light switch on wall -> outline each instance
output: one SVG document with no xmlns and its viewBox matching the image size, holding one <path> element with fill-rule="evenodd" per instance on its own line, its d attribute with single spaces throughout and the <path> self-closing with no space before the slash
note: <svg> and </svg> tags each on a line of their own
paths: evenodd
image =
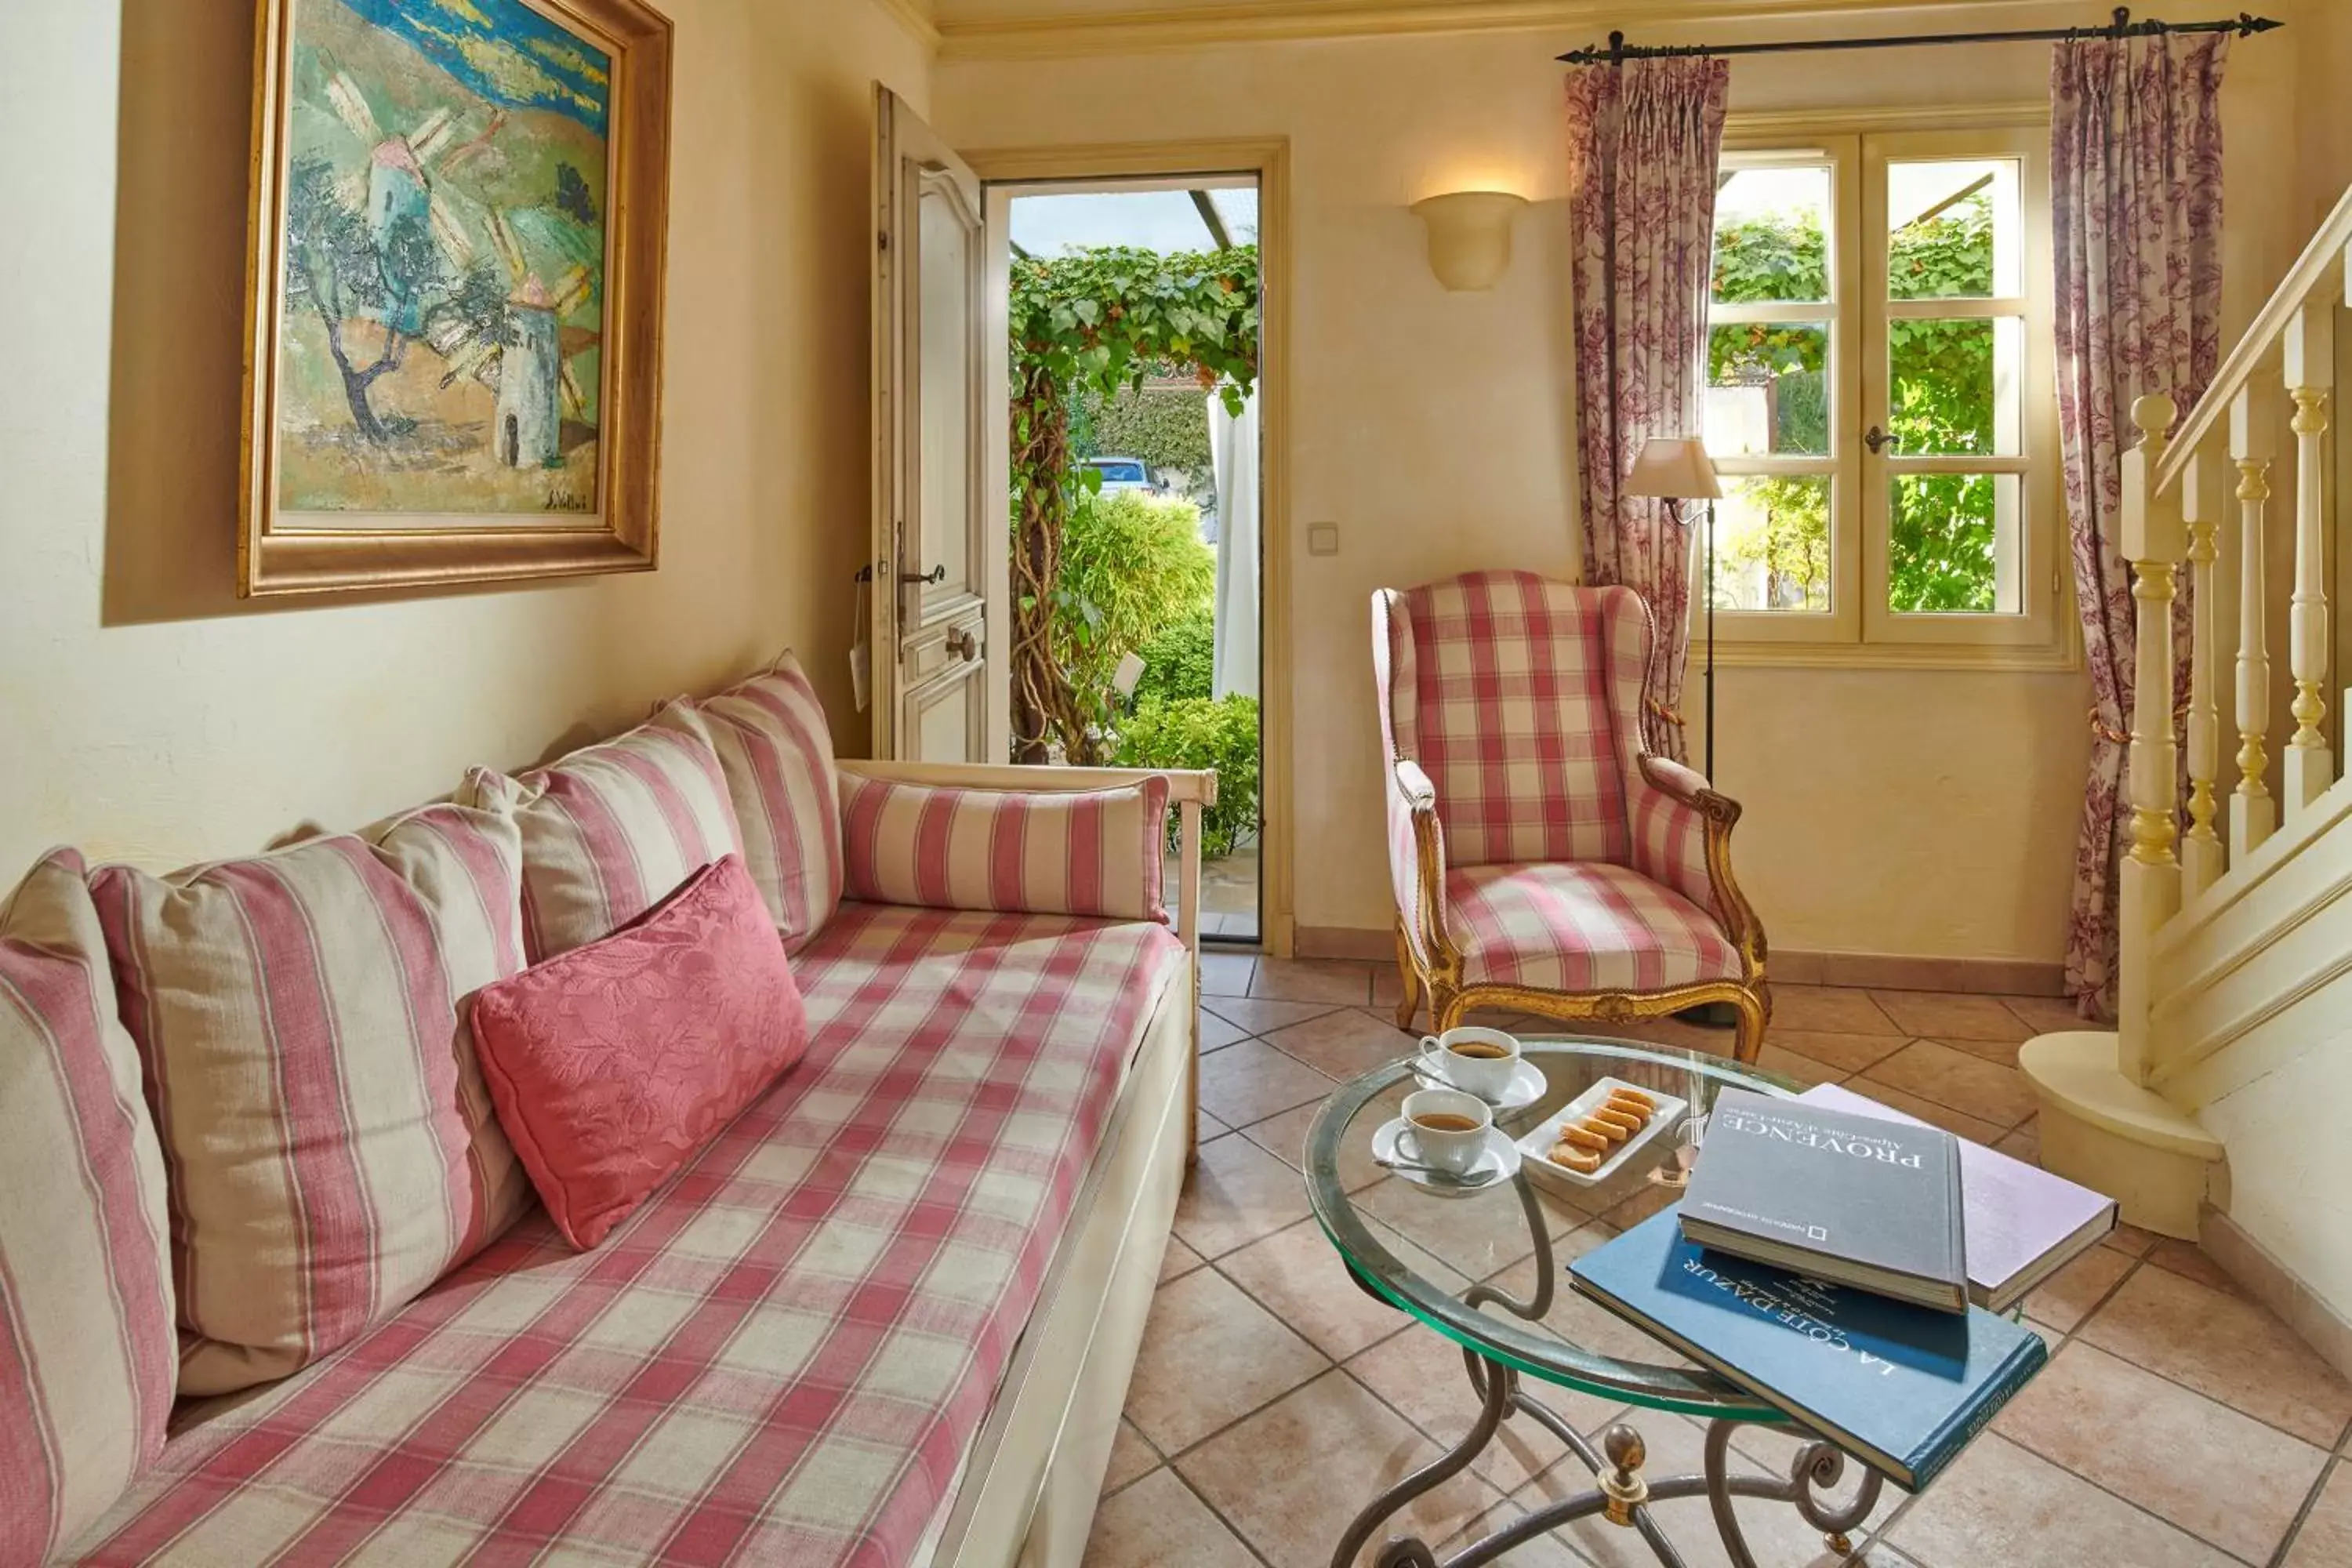
<svg viewBox="0 0 2352 1568">
<path fill-rule="evenodd" d="M 1309 554 L 1319 556 L 1336 556 L 1339 550 L 1339 530 L 1337 522 L 1311 522 L 1307 532 Z"/>
</svg>

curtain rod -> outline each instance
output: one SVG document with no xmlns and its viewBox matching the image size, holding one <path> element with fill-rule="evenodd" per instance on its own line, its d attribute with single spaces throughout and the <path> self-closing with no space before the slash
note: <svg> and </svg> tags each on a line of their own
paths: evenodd
<svg viewBox="0 0 2352 1568">
<path fill-rule="evenodd" d="M 1629 59 L 1743 55 L 2005 42 L 2050 41 L 2068 42 L 2091 38 L 2119 38 L 2198 33 L 2229 32 L 2243 37 L 2282 27 L 2283 22 L 2242 12 L 2236 18 L 2174 25 L 2156 18 L 2132 22 L 2128 7 L 2117 6 L 2112 22 L 2105 26 L 2029 29 L 1955 34 L 1837 38 L 1726 45 L 1631 46 L 1621 30 L 1611 33 L 1608 47 L 1589 47 L 1557 57 L 1561 62 L 1579 65 L 1618 63 Z"/>
</svg>

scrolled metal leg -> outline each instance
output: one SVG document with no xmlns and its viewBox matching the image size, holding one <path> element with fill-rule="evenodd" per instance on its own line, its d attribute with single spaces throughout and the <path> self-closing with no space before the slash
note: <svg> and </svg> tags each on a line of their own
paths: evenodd
<svg viewBox="0 0 2352 1568">
<path fill-rule="evenodd" d="M 1440 1486 L 1463 1470 L 1490 1443 L 1517 1394 L 1517 1375 L 1509 1368 L 1488 1366 L 1483 1384 L 1481 1414 L 1469 1433 L 1457 1445 L 1426 1467 L 1405 1477 L 1378 1497 L 1359 1514 L 1343 1535 L 1332 1557 L 1332 1568 L 1349 1568 L 1378 1526 L 1414 1499 Z M 1424 1544 L 1409 1537 L 1391 1542 L 1379 1560 L 1382 1568 L 1437 1568 L 1436 1561 Z M 1392 1553 L 1409 1553 L 1391 1561 Z M 1479 1382 L 1474 1371 L 1474 1385 Z"/>
<path fill-rule="evenodd" d="M 1552 1304 L 1555 1285 L 1552 1252 L 1546 1218 L 1533 1188 L 1523 1170 L 1514 1179 L 1535 1244 L 1536 1289 L 1533 1299 L 1523 1304 L 1492 1285 L 1481 1283 L 1470 1287 L 1464 1294 L 1463 1302 L 1473 1310 L 1487 1302 L 1496 1302 L 1526 1321 L 1540 1321 Z"/>
<path fill-rule="evenodd" d="M 1825 1441 L 1814 1441 L 1801 1448 L 1790 1469 L 1793 1503 L 1809 1523 L 1823 1532 L 1830 1548 L 1842 1553 L 1852 1551 L 1849 1533 L 1867 1521 L 1879 1498 L 1885 1481 L 1877 1471 L 1864 1468 L 1862 1483 L 1854 1498 L 1843 1505 L 1830 1506 L 1816 1493 L 1834 1487 L 1842 1478 L 1847 1457 L 1834 1446 Z"/>
<path fill-rule="evenodd" d="M 1842 1555 L 1852 1551 L 1849 1532 L 1867 1520 L 1880 1496 L 1884 1478 L 1868 1469 L 1854 1498 L 1834 1506 L 1819 1496 L 1820 1491 L 1835 1486 L 1843 1476 L 1846 1457 L 1832 1444 L 1817 1440 L 1804 1445 L 1794 1458 L 1787 1482 L 1768 1482 L 1753 1478 L 1731 1478 L 1727 1461 L 1731 1436 L 1738 1423 L 1719 1419 L 1710 1424 L 1706 1439 L 1704 1468 L 1710 1509 L 1733 1568 L 1759 1568 L 1747 1545 L 1733 1506 L 1734 1495 L 1768 1497 L 1792 1503 L 1807 1522 L 1823 1532 L 1827 1547 Z"/>
</svg>

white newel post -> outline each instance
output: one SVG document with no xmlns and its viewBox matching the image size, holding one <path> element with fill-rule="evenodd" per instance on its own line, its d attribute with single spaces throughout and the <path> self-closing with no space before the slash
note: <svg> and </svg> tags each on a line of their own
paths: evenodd
<svg viewBox="0 0 2352 1568">
<path fill-rule="evenodd" d="M 2242 390 L 2232 401 L 2230 417 L 2230 451 L 2240 475 L 2236 494 L 2241 505 L 2239 563 L 2239 640 L 2235 668 L 2235 719 L 2241 744 L 2235 758 L 2240 774 L 2231 803 L 2230 847 L 2231 862 L 2240 862 L 2271 837 L 2277 825 L 2277 804 L 2266 783 L 2268 726 L 2271 697 L 2270 668 L 2265 639 L 2267 562 L 2264 510 L 2271 495 L 2272 447 L 2257 421 L 2252 392 Z"/>
<path fill-rule="evenodd" d="M 2329 427 L 2328 400 L 2333 380 L 2333 301 L 2324 300 L 2298 311 L 2284 338 L 2285 382 L 2295 408 L 2291 426 L 2297 437 L 2294 574 L 2290 612 L 2290 670 L 2296 692 L 2290 709 L 2297 726 L 2284 757 L 2284 790 L 2288 818 L 2297 817 L 2333 784 L 2333 755 L 2319 727 L 2328 711 L 2323 692 L 2330 658 L 2325 552 L 2324 439 Z"/>
<path fill-rule="evenodd" d="M 2119 1068 L 2129 1082 L 2145 1085 L 2153 1058 L 2150 1038 L 2150 973 L 2154 934 L 2179 909 L 2182 870 L 2176 857 L 2179 752 L 2172 713 L 2174 656 L 2172 616 L 2178 564 L 2187 551 L 2187 531 L 2177 498 L 2156 494 L 2155 479 L 2177 410 L 2170 397 L 2152 394 L 2136 400 L 2130 413 L 2142 438 L 2123 458 L 2121 545 L 2134 573 L 2136 656 L 2128 778 L 2130 851 L 2122 864 L 2119 895 L 2118 981 Z"/>
<path fill-rule="evenodd" d="M 2192 590 L 2191 635 L 2191 687 L 2187 719 L 2189 826 L 2180 848 L 2183 900 L 2193 900 L 2220 878 L 2224 868 L 2224 846 L 2213 825 L 2217 813 L 2215 784 L 2220 766 L 2220 715 L 2216 694 L 2216 677 L 2221 657 L 2218 635 L 2217 529 L 2221 502 L 2216 456 L 2200 449 L 2188 462 L 2181 484 L 2181 509 L 2188 530 Z"/>
</svg>

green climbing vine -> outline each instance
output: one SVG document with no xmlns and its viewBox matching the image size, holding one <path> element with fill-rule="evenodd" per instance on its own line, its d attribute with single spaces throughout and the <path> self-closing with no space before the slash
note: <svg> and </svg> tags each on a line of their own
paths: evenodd
<svg viewBox="0 0 2352 1568">
<path fill-rule="evenodd" d="M 1258 371 L 1259 277 L 1255 246 L 1207 253 L 1160 253 L 1120 247 L 1088 249 L 1056 258 L 1017 258 L 1012 270 L 1012 577 L 1013 627 L 1011 660 L 1014 761 L 1043 763 L 1055 743 L 1074 764 L 1104 761 L 1108 694 L 1097 683 L 1076 681 L 1056 651 L 1056 610 L 1066 625 L 1072 609 L 1062 567 L 1065 535 L 1080 490 L 1099 487 L 1099 476 L 1074 471 L 1070 405 L 1089 395 L 1106 400 L 1158 374 L 1191 374 L 1204 390 L 1218 388 L 1237 415 Z"/>
<path fill-rule="evenodd" d="M 1990 611 L 1995 607 L 1995 501 L 1992 478 L 1980 475 L 1905 476 L 1894 497 L 1889 559 L 1889 607 L 1901 612 Z M 1990 321 L 1899 320 L 1889 323 L 1890 433 L 1909 456 L 1993 453 L 1995 324 Z M 1773 450 L 1822 455 L 1831 451 L 1823 330 L 1805 323 L 1715 326 L 1709 333 L 1709 374 L 1712 382 L 1768 381 L 1772 386 Z M 1790 476 L 1743 481 L 1743 496 L 1764 525 L 1724 548 L 1725 560 L 1765 566 L 1771 602 L 1826 610 L 1831 573 L 1828 485 L 1822 479 Z M 1825 300 L 1828 292 L 1828 251 L 1819 222 L 1767 216 L 1719 226 L 1715 255 L 1714 296 L 1720 302 Z M 1993 215 L 1990 201 L 1979 194 L 1895 235 L 1889 258 L 1890 292 L 1895 299 L 1980 298 L 1993 291 Z"/>
</svg>

